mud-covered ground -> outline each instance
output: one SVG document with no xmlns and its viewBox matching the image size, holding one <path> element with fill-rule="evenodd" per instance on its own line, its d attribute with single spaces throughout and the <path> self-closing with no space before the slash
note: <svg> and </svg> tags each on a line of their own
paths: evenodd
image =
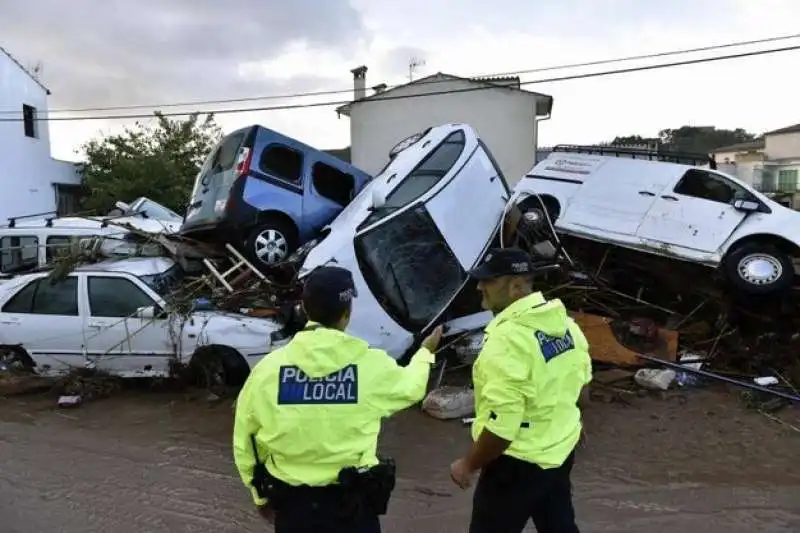
<svg viewBox="0 0 800 533">
<path fill-rule="evenodd" d="M 2 533 L 182 532 L 215 533 L 271 530 L 254 513 L 244 488 L 234 473 L 230 451 L 231 401 L 212 403 L 186 394 L 129 392 L 69 410 L 57 410 L 51 397 L 26 396 L 0 400 L 0 526 Z M 631 404 L 592 402 L 585 409 L 586 439 L 580 450 L 574 478 L 577 509 L 583 532 L 795 532 L 800 531 L 800 433 L 743 407 L 736 394 L 721 390 L 701 390 L 632 399 Z M 412 409 L 386 423 L 382 446 L 398 460 L 400 477 L 390 511 L 383 521 L 385 532 L 466 532 L 470 506 L 470 493 L 460 491 L 449 481 L 448 464 L 468 446 L 468 430 L 458 422 L 441 422 Z M 787 408 L 776 415 L 800 428 L 800 408 Z"/>
</svg>

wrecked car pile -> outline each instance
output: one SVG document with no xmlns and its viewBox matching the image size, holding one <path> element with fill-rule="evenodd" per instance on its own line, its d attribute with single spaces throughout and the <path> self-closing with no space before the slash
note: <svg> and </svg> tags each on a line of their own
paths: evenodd
<svg viewBox="0 0 800 533">
<path fill-rule="evenodd" d="M 608 212 L 609 201 L 585 185 L 562 203 L 525 177 L 512 192 L 487 148 L 468 125 L 446 124 L 425 131 L 400 144 L 381 174 L 364 182 L 355 196 L 324 229 L 281 262 L 253 262 L 254 254 L 240 238 L 197 240 L 198 235 L 171 231 L 152 233 L 126 225 L 141 240 L 158 246 L 161 257 L 131 257 L 107 260 L 72 250 L 47 271 L 19 276 L 0 285 L 0 364 L 10 367 L 24 366 L 41 374 L 62 374 L 76 367 L 124 377 L 158 377 L 180 375 L 189 368 L 208 385 L 241 382 L 255 362 L 290 339 L 306 323 L 298 303 L 301 280 L 319 265 L 336 264 L 352 270 L 358 293 L 349 330 L 402 362 L 429 330 L 441 323 L 448 325 L 436 386 L 447 368 L 470 365 L 480 348 L 482 330 L 492 316 L 480 309 L 479 296 L 466 273 L 481 260 L 490 246 L 516 245 L 552 259 L 560 267 L 542 275 L 537 282 L 548 298 L 561 298 L 588 337 L 597 364 L 635 368 L 649 365 L 642 353 L 670 363 L 693 357 L 686 373 L 675 371 L 667 385 L 696 383 L 687 376 L 699 366 L 757 376 L 776 376 L 800 382 L 797 352 L 800 305 L 785 286 L 785 269 L 754 284 L 781 291 L 745 290 L 707 260 L 666 250 L 663 243 L 616 238 L 608 228 L 591 228 L 591 213 Z M 556 151 L 529 173 L 575 189 L 575 181 L 541 172 L 587 176 L 591 171 L 577 158 Z M 734 204 L 741 218 L 722 241 L 772 205 L 744 186 L 762 207 Z M 752 264 L 785 267 L 783 255 L 776 263 L 763 258 L 772 248 L 761 248 L 735 271 L 748 272 Z M 238 170 L 228 188 L 241 192 L 242 180 L 262 179 L 249 173 L 250 146 L 244 155 L 248 172 Z M 697 168 L 680 163 L 646 161 L 659 175 L 681 177 L 657 165 L 673 165 L 686 173 Z M 193 198 L 214 184 L 201 171 Z M 591 169 L 600 169 L 613 154 L 592 155 Z M 702 234 L 707 228 L 697 219 L 691 229 Z M 582 231 L 570 231 L 569 221 L 585 224 Z M 231 216 L 231 204 L 213 205 Z M 632 212 L 617 217 L 635 222 Z"/>
</svg>

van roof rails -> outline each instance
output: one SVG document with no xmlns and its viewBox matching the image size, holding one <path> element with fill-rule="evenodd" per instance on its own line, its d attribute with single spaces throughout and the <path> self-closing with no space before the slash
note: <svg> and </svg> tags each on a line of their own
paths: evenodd
<svg viewBox="0 0 800 533">
<path fill-rule="evenodd" d="M 580 153 L 619 157 L 629 157 L 635 159 L 645 159 L 653 161 L 669 162 L 687 165 L 696 166 L 708 165 L 712 169 L 716 169 L 717 165 L 715 159 L 711 156 L 707 154 L 664 150 L 651 150 L 640 148 L 636 148 L 616 146 L 592 146 L 570 145 L 558 145 L 553 148 L 553 152 Z"/>
<path fill-rule="evenodd" d="M 47 225 L 48 227 L 52 226 L 52 220 L 57 217 L 57 211 L 49 211 L 27 215 L 22 215 L 8 218 L 8 228 L 15 228 L 17 220 L 32 218 L 36 218 L 43 217 L 49 215 L 56 215 L 47 219 Z"/>
</svg>

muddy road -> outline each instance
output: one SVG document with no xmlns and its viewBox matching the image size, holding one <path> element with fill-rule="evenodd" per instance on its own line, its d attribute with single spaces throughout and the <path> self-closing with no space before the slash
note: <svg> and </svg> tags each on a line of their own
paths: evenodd
<svg viewBox="0 0 800 533">
<path fill-rule="evenodd" d="M 0 400 L 0 530 L 4 533 L 86 533 L 116 531 L 120 533 L 221 533 L 271 530 L 254 512 L 246 492 L 235 474 L 230 453 L 231 401 L 210 404 L 199 398 L 181 394 L 131 392 L 69 410 L 55 410 L 53 399 L 27 396 Z M 641 532 L 702 531 L 706 533 L 770 532 L 800 532 L 800 433 L 743 408 L 735 395 L 722 391 L 694 391 L 661 397 L 637 398 L 630 404 L 592 402 L 585 411 L 587 439 L 579 452 L 575 475 L 575 500 L 583 532 Z M 458 422 L 438 422 L 413 409 L 386 423 L 382 448 L 398 459 L 400 477 L 390 511 L 383 521 L 385 532 L 466 532 L 471 493 L 458 490 L 449 480 L 448 465 L 468 444 L 468 430 Z M 799 409 L 781 411 L 778 416 L 800 427 Z"/>
</svg>

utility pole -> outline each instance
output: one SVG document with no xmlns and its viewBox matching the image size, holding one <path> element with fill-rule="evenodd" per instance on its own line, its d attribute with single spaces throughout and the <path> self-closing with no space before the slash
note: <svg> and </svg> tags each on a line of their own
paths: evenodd
<svg viewBox="0 0 800 533">
<path fill-rule="evenodd" d="M 419 59 L 415 57 L 412 57 L 409 62 L 408 66 L 409 78 L 409 82 L 413 81 L 414 72 L 416 71 L 417 67 L 423 66 L 426 64 L 424 60 Z"/>
</svg>

